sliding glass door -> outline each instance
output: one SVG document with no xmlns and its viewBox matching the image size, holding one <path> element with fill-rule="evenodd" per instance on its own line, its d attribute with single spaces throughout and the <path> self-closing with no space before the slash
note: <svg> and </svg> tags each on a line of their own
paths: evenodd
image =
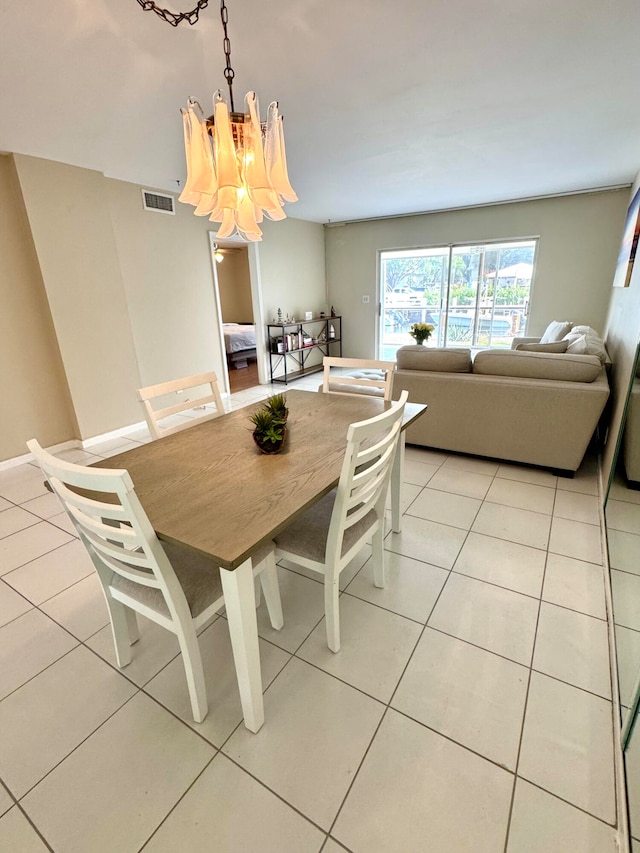
<svg viewBox="0 0 640 853">
<path fill-rule="evenodd" d="M 418 322 L 430 323 L 435 327 L 429 343 L 435 346 L 494 347 L 510 348 L 513 337 L 525 334 L 537 240 L 474 245 L 445 246 L 419 249 L 383 251 L 380 256 L 380 358 L 393 359 L 398 346 L 415 343 L 408 333 L 411 325 Z"/>
</svg>

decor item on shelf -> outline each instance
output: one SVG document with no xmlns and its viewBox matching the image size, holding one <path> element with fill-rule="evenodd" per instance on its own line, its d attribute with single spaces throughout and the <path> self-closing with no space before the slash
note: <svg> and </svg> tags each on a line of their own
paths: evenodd
<svg viewBox="0 0 640 853">
<path fill-rule="evenodd" d="M 415 323 L 410 326 L 409 334 L 413 337 L 417 344 L 423 345 L 426 340 L 428 339 L 435 328 L 433 324 L 419 323 Z"/>
<path fill-rule="evenodd" d="M 330 311 L 330 315 L 333 319 L 334 318 L 336 317 L 336 313 L 333 305 L 332 304 Z"/>
<path fill-rule="evenodd" d="M 307 321 L 311 321 L 313 317 L 313 312 L 309 311 L 306 311 L 305 314 L 305 320 Z"/>
<path fill-rule="evenodd" d="M 283 320 L 283 314 L 281 309 L 279 308 L 278 307 L 277 314 L 277 322 L 280 324 L 282 324 Z"/>
<path fill-rule="evenodd" d="M 217 244 L 214 244 L 214 258 L 217 263 L 221 263 L 224 259 L 224 255 L 220 249 Z"/>
<path fill-rule="evenodd" d="M 253 433 L 253 440 L 260 451 L 266 454 L 274 454 L 281 451 L 286 438 L 286 428 L 288 416 L 288 409 L 286 405 L 286 397 L 282 394 L 276 394 L 267 400 L 263 406 L 251 415 L 250 419 L 254 426 Z"/>
<path fill-rule="evenodd" d="M 275 220 L 286 219 L 283 203 L 298 201 L 289 181 L 287 170 L 282 116 L 278 113 L 278 102 L 274 101 L 268 106 L 266 122 L 261 122 L 256 92 L 247 92 L 244 112 L 235 112 L 232 84 L 235 73 L 231 65 L 231 47 L 227 29 L 228 12 L 225 0 L 221 0 L 220 13 L 224 35 L 223 46 L 226 62 L 224 73 L 229 92 L 230 111 L 219 89 L 213 96 L 214 114 L 207 118 L 197 99 L 189 98 L 186 110 L 182 110 L 187 170 L 187 179 L 179 200 L 195 206 L 195 215 L 208 216 L 211 221 L 222 223 L 217 233 L 219 239 L 238 233 L 244 241 L 258 241 L 262 239 L 261 223 L 264 215 Z M 208 0 L 199 0 L 195 9 L 187 13 L 173 13 L 159 6 L 152 0 L 137 0 L 145 11 L 151 10 L 175 27 L 185 20 L 192 25 L 197 22 L 200 11 L 208 6 Z"/>
<path fill-rule="evenodd" d="M 331 323 L 329 326 L 329 337 L 330 339 L 334 339 L 336 335 L 335 334 L 335 329 L 333 325 Z"/>
</svg>

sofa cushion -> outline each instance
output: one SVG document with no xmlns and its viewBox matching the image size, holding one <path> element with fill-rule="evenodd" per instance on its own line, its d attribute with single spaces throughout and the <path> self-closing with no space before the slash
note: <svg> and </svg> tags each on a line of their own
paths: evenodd
<svg viewBox="0 0 640 853">
<path fill-rule="evenodd" d="M 445 372 L 466 373 L 471 372 L 471 350 L 467 348 L 434 348 L 421 345 L 406 345 L 397 350 L 397 369 Z"/>
<path fill-rule="evenodd" d="M 597 379 L 601 371 L 601 365 L 597 356 L 560 354 L 503 350 L 487 350 L 477 353 L 473 366 L 473 372 L 479 374 L 498 375 L 522 378 L 557 380 L 579 382 L 592 382 Z"/>
<path fill-rule="evenodd" d="M 561 340 L 573 328 L 573 322 L 569 321 L 552 321 L 548 326 L 541 338 L 539 343 L 551 343 Z"/>
<path fill-rule="evenodd" d="M 541 344 L 543 343 L 523 343 L 516 345 L 514 349 L 517 351 L 538 352 L 546 352 L 559 354 L 566 352 L 569 345 L 567 340 L 564 339 L 556 342 Z"/>
</svg>

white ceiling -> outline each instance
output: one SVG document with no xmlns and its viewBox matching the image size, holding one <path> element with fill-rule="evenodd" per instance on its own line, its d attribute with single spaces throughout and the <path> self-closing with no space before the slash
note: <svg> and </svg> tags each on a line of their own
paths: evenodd
<svg viewBox="0 0 640 853">
<path fill-rule="evenodd" d="M 237 108 L 248 88 L 257 90 L 264 114 L 268 101 L 278 98 L 285 122 L 290 177 L 301 201 L 286 208 L 293 217 L 326 222 L 417 212 L 630 183 L 640 167 L 640 4 L 635 0 L 399 0 L 227 0 Z M 175 192 L 185 175 L 179 108 L 191 94 L 208 106 L 214 88 L 224 88 L 222 40 L 218 0 L 212 0 L 196 26 L 173 28 L 131 0 L 0 0 L 0 148 L 99 170 L 111 177 Z M 197 0 L 158 0 L 174 12 L 194 8 Z"/>
</svg>

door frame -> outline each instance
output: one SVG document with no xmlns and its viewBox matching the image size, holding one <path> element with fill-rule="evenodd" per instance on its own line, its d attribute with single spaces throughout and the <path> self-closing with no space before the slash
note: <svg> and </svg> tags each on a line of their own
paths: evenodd
<svg viewBox="0 0 640 853">
<path fill-rule="evenodd" d="M 217 239 L 215 232 L 209 231 L 208 236 L 216 312 L 215 322 L 218 332 L 218 353 L 222 367 L 224 390 L 225 395 L 230 395 L 229 375 L 224 344 L 223 323 L 217 271 L 217 263 L 214 258 L 214 244 L 222 247 L 229 246 L 246 246 L 248 258 L 253 317 L 256 333 L 256 354 L 259 384 L 266 384 L 268 375 L 265 349 L 266 341 L 264 318 L 264 312 L 260 273 L 259 251 L 257 243 L 246 243 L 238 238 L 229 238 L 223 241 Z"/>
</svg>

